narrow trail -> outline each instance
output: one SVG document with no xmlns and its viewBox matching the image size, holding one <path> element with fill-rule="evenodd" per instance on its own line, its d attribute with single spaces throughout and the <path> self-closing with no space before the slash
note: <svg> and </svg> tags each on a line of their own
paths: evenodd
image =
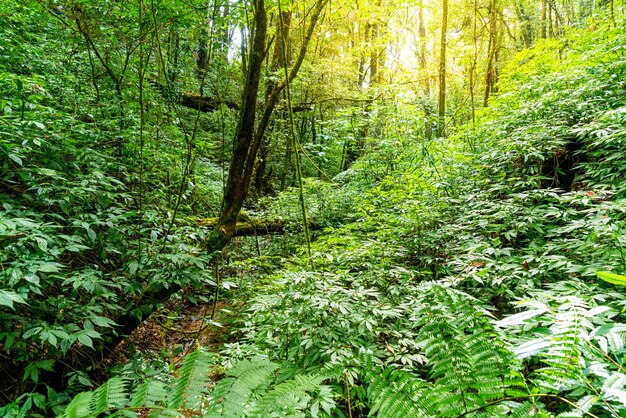
<svg viewBox="0 0 626 418">
<path fill-rule="evenodd" d="M 122 364 L 128 362 L 133 353 L 142 352 L 149 356 L 162 359 L 169 358 L 169 362 L 177 366 L 187 354 L 199 348 L 203 348 L 211 352 L 218 352 L 224 343 L 233 341 L 233 337 L 230 333 L 232 322 L 244 305 L 240 302 L 233 303 L 227 300 L 220 300 L 216 305 L 212 320 L 213 304 L 177 306 L 176 302 L 168 304 L 137 329 L 117 347 L 111 359 L 113 364 L 117 363 Z"/>
</svg>

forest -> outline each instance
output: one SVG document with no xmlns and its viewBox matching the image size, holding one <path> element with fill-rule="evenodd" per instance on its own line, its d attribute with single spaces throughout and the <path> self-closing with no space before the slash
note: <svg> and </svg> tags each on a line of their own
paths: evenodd
<svg viewBox="0 0 626 418">
<path fill-rule="evenodd" d="M 0 0 L 0 417 L 378 417 L 382 418 L 427 417 L 626 417 L 626 6 L 609 0 Z"/>
</svg>

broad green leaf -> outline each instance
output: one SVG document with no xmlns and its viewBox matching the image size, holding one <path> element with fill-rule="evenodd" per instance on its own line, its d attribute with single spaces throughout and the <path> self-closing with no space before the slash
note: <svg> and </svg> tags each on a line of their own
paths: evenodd
<svg viewBox="0 0 626 418">
<path fill-rule="evenodd" d="M 19 165 L 22 166 L 23 164 L 22 160 L 19 156 L 15 155 L 17 154 L 9 153 L 9 158 Z"/>
<path fill-rule="evenodd" d="M 32 271 L 38 271 L 43 272 L 54 273 L 59 272 L 63 265 L 59 263 L 53 262 L 45 262 L 38 265 L 37 265 L 35 269 Z"/>
<path fill-rule="evenodd" d="M 596 272 L 597 276 L 601 279 L 607 282 L 614 284 L 622 285 L 626 285 L 626 276 L 618 274 L 605 271 L 598 271 L 600 272 Z"/>
<path fill-rule="evenodd" d="M 84 333 L 81 333 L 77 335 L 78 341 L 84 345 L 91 348 L 94 348 L 93 345 L 92 339 Z"/>
<path fill-rule="evenodd" d="M 547 311 L 543 309 L 533 309 L 535 310 L 530 310 L 506 317 L 501 320 L 496 322 L 496 325 L 500 327 L 504 327 L 522 324 L 527 320 L 533 318 L 542 314 Z"/>
<path fill-rule="evenodd" d="M 10 291 L 0 290 L 0 305 L 7 306 L 14 309 L 13 303 L 27 303 L 19 294 Z"/>
<path fill-rule="evenodd" d="M 111 327 L 116 325 L 115 322 L 108 318 L 100 316 L 95 316 L 90 318 L 91 322 L 96 325 L 98 326 L 105 327 Z"/>
</svg>

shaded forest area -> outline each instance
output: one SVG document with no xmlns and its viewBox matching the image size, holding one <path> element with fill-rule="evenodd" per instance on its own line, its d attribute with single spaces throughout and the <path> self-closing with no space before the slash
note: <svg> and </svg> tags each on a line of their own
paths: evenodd
<svg viewBox="0 0 626 418">
<path fill-rule="evenodd" d="M 29 0 L 0 3 L 0 416 L 5 417 L 444 417 L 626 417 L 626 23 L 623 4 L 582 0 L 372 0 L 212 0 L 205 2 L 170 0 Z"/>
</svg>

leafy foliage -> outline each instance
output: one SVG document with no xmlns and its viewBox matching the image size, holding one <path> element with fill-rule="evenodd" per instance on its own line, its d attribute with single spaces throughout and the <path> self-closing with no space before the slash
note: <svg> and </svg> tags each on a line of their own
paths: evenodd
<svg viewBox="0 0 626 418">
<path fill-rule="evenodd" d="M 80 1 L 64 10 L 36 2 L 0 4 L 0 199 L 0 378 L 1 416 L 130 416 L 237 416 L 521 417 L 622 416 L 626 413 L 624 296 L 612 286 L 623 283 L 626 270 L 625 177 L 626 99 L 623 17 L 599 18 L 519 53 L 501 72 L 497 97 L 479 112 L 474 105 L 475 83 L 470 82 L 472 124 L 450 128 L 451 138 L 436 138 L 431 99 L 365 78 L 366 61 L 381 41 L 368 38 L 352 58 L 338 46 L 364 42 L 330 30 L 319 33 L 342 37 L 335 47 L 320 35 L 318 51 L 338 50 L 346 68 L 329 77 L 325 67 L 332 59 L 319 51 L 321 64 L 306 63 L 308 79 L 294 81 L 294 92 L 305 101 L 297 129 L 303 146 L 295 151 L 282 135 L 296 124 L 281 113 L 269 132 L 267 186 L 283 193 L 249 202 L 248 213 L 289 223 L 287 235 L 240 240 L 219 272 L 236 276 L 242 290 L 228 294 L 247 306 L 220 357 L 199 350 L 186 356 L 178 371 L 151 376 L 121 372 L 91 392 L 85 359 L 74 354 L 100 350 L 116 338 L 118 318 L 129 313 L 140 319 L 154 307 L 135 303 L 147 289 L 192 288 L 185 298 L 206 301 L 201 290 L 221 285 L 212 270 L 214 257 L 201 248 L 208 232 L 196 227 L 193 215 L 219 213 L 235 116 L 223 106 L 208 116 L 166 102 L 188 88 L 222 97 L 240 96 L 228 79 L 239 79 L 241 58 L 215 40 L 214 63 L 208 70 L 193 66 L 206 46 L 206 32 L 194 33 L 196 23 L 206 21 L 207 9 L 164 1 L 151 14 L 145 4 Z M 293 152 L 302 153 L 306 182 L 302 191 L 310 216 L 324 230 L 316 235 L 311 257 L 292 257 L 298 249 L 291 233 L 300 233 L 300 196 L 291 189 Z M 222 17 L 228 7 L 214 7 L 210 29 L 220 32 L 236 21 L 245 35 L 246 8 Z M 452 120 L 471 116 L 462 104 L 466 86 L 457 85 L 450 102 L 459 106 Z M 366 21 L 370 31 L 380 17 L 369 5 L 357 11 L 346 12 Z M 46 377 L 61 368 L 64 391 L 56 392 Z M 454 70 L 476 74 L 476 63 L 461 69 L 469 56 L 464 51 Z M 524 16 L 525 1 L 499 14 Z M 141 88 L 151 78 L 165 86 L 161 92 Z M 459 31 L 459 45 L 467 41 L 467 31 Z M 327 99 L 313 92 L 346 95 Z M 339 83 L 360 85 L 358 93 Z M 246 261 L 252 251 L 265 256 Z M 484 6 L 474 1 L 475 15 Z"/>
<path fill-rule="evenodd" d="M 191 413 L 207 417 L 222 417 L 301 416 L 314 399 L 313 416 L 318 416 L 320 406 L 327 411 L 335 405 L 332 398 L 322 382 L 328 378 L 324 374 L 308 375 L 297 374 L 289 377 L 275 374 L 279 366 L 263 358 L 258 358 L 237 363 L 227 371 L 226 376 L 215 385 L 209 383 L 212 355 L 202 351 L 196 351 L 186 356 L 178 372 L 173 391 L 168 391 L 164 382 L 149 380 L 139 385 L 131 386 L 129 381 L 121 378 L 113 378 L 96 390 L 79 394 L 66 408 L 63 417 L 74 418 L 93 416 L 103 413 L 119 416 L 138 416 L 139 409 L 148 409 L 152 411 L 150 416 L 179 416 L 185 413 Z M 317 394 L 313 398 L 310 393 Z"/>
</svg>

